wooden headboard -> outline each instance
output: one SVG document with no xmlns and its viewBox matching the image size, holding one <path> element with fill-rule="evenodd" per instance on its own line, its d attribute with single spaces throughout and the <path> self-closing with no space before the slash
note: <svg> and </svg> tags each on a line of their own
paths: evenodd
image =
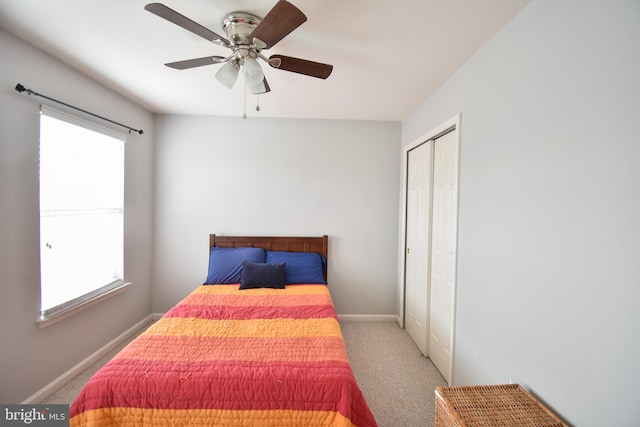
<svg viewBox="0 0 640 427">
<path fill-rule="evenodd" d="M 225 247 L 229 248 L 242 247 L 257 247 L 267 250 L 293 252 L 304 252 L 319 253 L 328 259 L 328 236 L 326 235 L 319 237 L 276 237 L 254 236 L 222 236 L 210 234 L 210 249 L 213 247 Z M 327 272 L 325 268 L 324 275 L 326 280 Z"/>
</svg>

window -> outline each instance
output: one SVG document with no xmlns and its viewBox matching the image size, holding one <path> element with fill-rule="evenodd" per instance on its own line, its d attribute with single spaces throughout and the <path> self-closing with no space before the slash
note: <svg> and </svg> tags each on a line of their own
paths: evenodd
<svg viewBox="0 0 640 427">
<path fill-rule="evenodd" d="M 43 106 L 40 119 L 40 210 L 41 322 L 57 316 L 124 286 L 123 216 L 124 212 L 124 145 L 126 136 L 59 111 Z"/>
</svg>

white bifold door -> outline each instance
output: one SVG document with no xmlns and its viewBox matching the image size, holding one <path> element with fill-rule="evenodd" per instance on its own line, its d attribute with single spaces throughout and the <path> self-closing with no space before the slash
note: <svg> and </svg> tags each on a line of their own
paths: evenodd
<svg viewBox="0 0 640 427">
<path fill-rule="evenodd" d="M 408 152 L 407 163 L 406 218 L 405 273 L 405 328 L 423 354 L 428 356 L 429 352 L 428 344 L 429 322 L 428 316 L 429 300 L 428 284 L 429 280 L 429 261 L 431 218 L 431 179 L 432 147 L 431 143 L 424 143 Z"/>
<path fill-rule="evenodd" d="M 457 259 L 458 177 L 459 152 L 457 127 L 418 145 L 408 151 L 406 165 L 405 272 L 404 279 L 405 293 L 405 327 L 422 353 L 430 358 L 448 382 L 452 379 Z"/>
</svg>

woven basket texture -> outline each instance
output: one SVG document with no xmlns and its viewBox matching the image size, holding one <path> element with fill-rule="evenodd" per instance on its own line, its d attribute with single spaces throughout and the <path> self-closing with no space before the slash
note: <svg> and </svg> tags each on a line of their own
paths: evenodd
<svg viewBox="0 0 640 427">
<path fill-rule="evenodd" d="M 508 384 L 506 385 L 468 386 L 448 387 L 436 387 L 435 408 L 435 427 L 497 427 L 501 426 L 518 427 L 568 427 L 562 421 L 534 397 L 518 384 Z"/>
</svg>

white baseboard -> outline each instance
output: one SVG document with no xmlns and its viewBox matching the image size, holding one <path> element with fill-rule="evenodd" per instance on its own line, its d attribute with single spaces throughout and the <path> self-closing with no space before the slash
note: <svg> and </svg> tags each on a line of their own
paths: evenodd
<svg viewBox="0 0 640 427">
<path fill-rule="evenodd" d="M 110 351 L 138 332 L 150 323 L 153 319 L 153 315 L 149 315 L 98 350 L 92 354 L 37 392 L 21 403 L 24 404 L 36 404 L 44 400 L 94 363 Z"/>
<path fill-rule="evenodd" d="M 387 321 L 389 322 L 398 321 L 398 315 L 368 315 L 364 314 L 360 315 L 350 314 L 338 314 L 338 319 L 344 321 Z"/>
</svg>

